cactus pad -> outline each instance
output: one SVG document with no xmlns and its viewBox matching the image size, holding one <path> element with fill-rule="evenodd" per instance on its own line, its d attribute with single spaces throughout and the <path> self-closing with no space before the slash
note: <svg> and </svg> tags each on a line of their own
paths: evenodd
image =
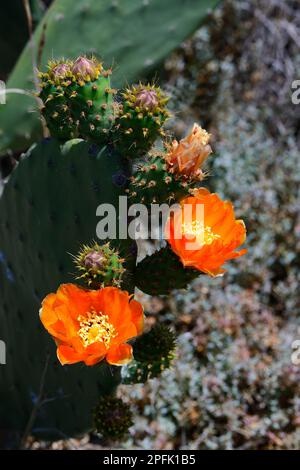
<svg viewBox="0 0 300 470">
<path fill-rule="evenodd" d="M 137 287 L 145 293 L 152 295 L 167 295 L 174 289 L 179 289 L 186 288 L 190 282 L 199 276 L 200 272 L 192 268 L 184 268 L 178 256 L 168 247 L 164 247 L 150 256 L 146 256 L 143 260 L 138 263 L 135 273 L 135 282 Z"/>
<path fill-rule="evenodd" d="M 154 203 L 160 203 L 158 204 L 177 202 L 181 199 L 189 195 L 189 189 L 193 186 L 190 182 L 175 174 L 169 171 L 167 163 L 163 156 L 155 156 L 150 159 L 150 161 L 140 167 L 134 174 L 131 179 L 131 183 L 127 191 L 132 202 L 141 202 L 147 205 Z"/>
<path fill-rule="evenodd" d="M 98 50 L 106 64 L 116 64 L 114 86 L 119 87 L 146 77 L 158 66 L 171 51 L 196 30 L 211 9 L 215 7 L 219 0 L 163 0 L 96 0 L 55 0 L 50 7 L 34 33 L 33 40 L 37 46 L 43 37 L 45 24 L 47 25 L 45 42 L 43 50 L 41 66 L 44 68 L 49 57 L 75 57 L 84 52 L 92 54 Z M 0 107 L 0 155 L 9 150 L 23 150 L 41 137 L 42 131 L 38 113 L 32 112 L 36 105 L 33 99 L 25 95 L 8 94 L 6 106 Z M 32 48 L 28 43 L 14 69 L 7 84 L 7 88 L 32 89 L 33 78 L 32 61 Z"/>
<path fill-rule="evenodd" d="M 122 380 L 124 384 L 143 383 L 152 378 L 157 377 L 166 369 L 170 367 L 171 363 L 174 358 L 174 353 L 176 345 L 175 334 L 165 325 L 157 324 L 151 330 L 138 338 L 137 339 L 134 344 L 134 354 L 135 360 L 122 368 Z"/>
<path fill-rule="evenodd" d="M 62 148 L 56 140 L 50 139 L 32 147 L 13 172 L 0 200 L 0 282 L 1 286 L 0 319 L 1 338 L 7 345 L 7 364 L 0 367 L 0 388 L 1 428 L 14 431 L 21 436 L 37 399 L 48 354 L 50 358 L 43 389 L 42 402 L 33 427 L 33 434 L 51 439 L 57 439 L 77 434 L 90 429 L 92 422 L 91 409 L 95 406 L 100 394 L 112 392 L 120 381 L 119 369 L 105 364 L 89 368 L 76 365 L 62 367 L 55 357 L 55 346 L 49 335 L 43 330 L 38 313 L 42 299 L 50 292 L 55 292 L 59 284 L 72 281 L 74 269 L 69 253 L 76 253 L 82 244 L 87 244 L 94 238 L 97 222 L 96 209 L 99 204 L 109 202 L 118 208 L 118 196 L 125 192 L 116 175 L 126 171 L 120 159 L 107 148 L 101 148 L 79 140 L 69 141 Z M 127 252 L 125 267 L 129 273 L 135 263 L 134 250 L 127 246 L 128 241 L 115 242 L 121 253 Z M 132 283 L 125 278 L 123 288 L 132 292 Z"/>
</svg>

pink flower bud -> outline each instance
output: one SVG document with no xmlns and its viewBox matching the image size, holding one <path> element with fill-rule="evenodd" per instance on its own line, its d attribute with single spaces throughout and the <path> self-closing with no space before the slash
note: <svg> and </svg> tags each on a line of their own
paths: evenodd
<svg viewBox="0 0 300 470">
<path fill-rule="evenodd" d="M 102 269 L 103 269 L 103 265 L 105 261 L 105 257 L 100 253 L 96 251 L 91 251 L 85 256 L 84 261 L 84 266 L 88 269 L 97 272 Z"/>
<path fill-rule="evenodd" d="M 159 101 L 159 99 L 155 90 L 149 90 L 146 88 L 140 91 L 137 95 L 135 105 L 143 109 L 147 109 L 146 108 L 150 111 L 151 111 L 158 105 Z"/>
<path fill-rule="evenodd" d="M 80 57 L 82 56 L 78 57 L 74 63 L 72 68 L 72 72 L 76 75 L 80 75 L 83 77 L 89 76 L 92 78 L 94 78 L 96 70 L 96 67 L 93 61 L 86 58 L 87 57 Z"/>
<path fill-rule="evenodd" d="M 54 67 L 52 71 L 55 78 L 64 78 L 70 70 L 70 68 L 68 64 L 64 63 L 60 63 Z"/>
</svg>

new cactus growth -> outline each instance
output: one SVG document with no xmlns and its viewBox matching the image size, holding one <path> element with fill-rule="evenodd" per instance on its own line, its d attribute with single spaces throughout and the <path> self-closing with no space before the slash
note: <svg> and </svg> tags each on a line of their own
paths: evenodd
<svg viewBox="0 0 300 470">
<path fill-rule="evenodd" d="M 166 106 L 168 99 L 161 90 L 160 88 L 150 84 L 144 85 L 140 84 L 126 89 L 121 95 L 122 100 L 119 106 L 118 117 L 116 123 L 116 130 L 115 145 L 126 157 L 133 158 L 139 158 L 143 156 L 150 150 L 156 139 L 165 135 L 162 127 L 169 116 Z"/>
<path fill-rule="evenodd" d="M 135 281 L 138 288 L 150 295 L 164 295 L 168 294 L 173 290 L 187 288 L 188 284 L 201 274 L 196 269 L 190 268 L 185 268 L 176 254 L 168 247 L 166 247 L 149 256 L 146 256 L 137 266 L 135 274 Z M 146 277 L 143 273 L 147 273 Z"/>
<path fill-rule="evenodd" d="M 49 61 L 47 72 L 39 72 L 41 90 L 39 96 L 43 102 L 42 112 L 52 136 L 56 137 L 62 140 L 78 137 L 90 139 L 98 143 L 106 142 L 108 132 L 114 120 L 114 112 L 113 99 L 114 91 L 110 86 L 110 70 L 105 70 L 102 65 L 97 59 L 80 56 L 74 61 Z"/>
<path fill-rule="evenodd" d="M 122 276 L 125 270 L 123 266 L 125 260 L 121 258 L 116 250 L 111 248 L 109 242 L 101 246 L 97 243 L 94 243 L 90 245 L 84 245 L 76 256 L 73 257 L 77 269 L 79 273 L 78 279 L 82 279 L 89 287 L 94 288 L 104 287 L 110 285 L 120 287 L 122 280 Z"/>
<path fill-rule="evenodd" d="M 150 331 L 137 339 L 134 344 L 135 360 L 125 366 L 122 372 L 123 382 L 127 384 L 134 383 L 144 383 L 149 379 L 157 377 L 166 369 L 170 367 L 171 363 L 175 356 L 176 340 L 174 332 L 168 327 L 162 324 L 157 324 Z"/>
<path fill-rule="evenodd" d="M 219 0 L 164 0 L 153 0 L 149 1 L 141 0 L 100 0 L 96 1 L 86 0 L 77 0 L 75 5 L 74 0 L 55 0 L 36 29 L 33 36 L 34 44 L 38 45 L 44 34 L 44 29 L 47 25 L 46 40 L 44 44 L 41 65 L 45 67 L 47 59 L 55 53 L 56 57 L 76 57 L 84 51 L 94 51 L 97 45 L 101 48 L 100 52 L 107 64 L 116 63 L 114 85 L 120 87 L 127 83 L 133 83 L 148 75 L 160 65 L 172 50 L 177 48 L 186 38 L 191 36 L 208 14 L 217 4 Z M 8 95 L 6 106 L 0 107 L 0 157 L 8 152 L 22 151 L 38 140 L 42 138 L 42 128 L 38 112 L 33 112 L 34 100 L 30 97 L 17 94 Z M 24 90 L 32 88 L 32 47 L 27 44 L 7 82 L 7 88 L 18 88 Z M 15 9 L 17 4 L 22 17 L 22 32 L 18 24 L 18 44 L 23 44 L 21 37 L 27 37 L 27 29 L 24 20 L 24 12 L 19 0 L 13 0 L 13 13 L 7 17 L 0 30 L 5 40 L 0 43 L 0 52 L 7 51 L 7 41 L 8 33 L 15 39 L 15 29 L 7 26 L 17 24 Z M 2 53 L 2 64 L 6 55 Z M 10 56 L 11 65 L 15 62 Z"/>
</svg>

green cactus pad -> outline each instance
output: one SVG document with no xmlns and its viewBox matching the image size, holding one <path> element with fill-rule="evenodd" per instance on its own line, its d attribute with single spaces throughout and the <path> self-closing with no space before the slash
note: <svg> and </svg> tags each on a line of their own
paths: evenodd
<svg viewBox="0 0 300 470">
<path fill-rule="evenodd" d="M 134 174 L 131 179 L 131 182 L 127 191 L 131 201 L 135 203 L 141 202 L 147 205 L 154 203 L 160 204 L 177 202 L 190 194 L 189 189 L 196 186 L 192 183 L 175 174 L 168 171 L 168 166 L 163 156 L 153 156 L 150 161 L 140 167 Z"/>
<path fill-rule="evenodd" d="M 175 355 L 176 339 L 175 334 L 165 325 L 157 324 L 150 331 L 137 338 L 133 346 L 135 360 L 122 368 L 122 382 L 126 384 L 139 383 L 143 383 L 152 378 L 157 377 L 165 370 L 170 367 Z"/>
<path fill-rule="evenodd" d="M 122 368 L 122 382 L 126 384 L 143 383 L 150 379 L 157 377 L 165 370 L 169 368 L 175 356 L 176 339 L 175 335 L 168 326 L 157 324 L 150 331 L 137 338 L 133 346 L 135 360 L 128 364 Z"/>
<path fill-rule="evenodd" d="M 144 383 L 151 379 L 158 377 L 167 369 L 170 368 L 173 359 L 173 355 L 169 357 L 164 357 L 157 361 L 148 364 L 140 362 L 134 360 L 130 363 L 122 368 L 122 384 L 128 385 L 140 383 Z"/>
<path fill-rule="evenodd" d="M 51 292 L 55 292 L 61 283 L 73 282 L 74 267 L 69 253 L 76 253 L 83 244 L 87 244 L 94 238 L 97 223 L 96 210 L 99 204 L 109 202 L 118 208 L 118 196 L 124 194 L 124 178 L 120 177 L 126 169 L 119 157 L 106 148 L 101 148 L 79 140 L 70 141 L 61 147 L 55 139 L 49 139 L 31 148 L 13 172 L 0 200 L 0 281 L 1 289 L 0 312 L 0 326 L 1 338 L 7 345 L 6 365 L 0 367 L 0 402 L 1 430 L 13 430 L 21 436 L 27 424 L 38 396 L 48 353 L 50 360 L 44 383 L 42 398 L 43 403 L 38 412 L 32 431 L 34 435 L 54 439 L 66 438 L 88 430 L 92 424 L 91 410 L 95 405 L 100 394 L 113 392 L 120 381 L 120 369 L 106 365 L 87 367 L 81 364 L 62 367 L 57 360 L 54 342 L 41 325 L 38 312 L 43 298 Z M 123 289 L 132 292 L 133 288 L 131 272 L 135 264 L 135 247 L 132 241 L 117 241 L 113 244 L 122 254 L 126 253 L 126 274 Z"/>
<path fill-rule="evenodd" d="M 134 357 L 138 362 L 147 363 L 155 362 L 160 360 L 164 357 L 168 356 L 173 355 L 176 343 L 176 339 L 175 335 L 168 326 L 162 324 L 158 324 L 153 327 L 150 331 L 137 338 L 134 344 Z"/>
<path fill-rule="evenodd" d="M 178 256 L 168 246 L 163 248 L 151 255 L 145 257 L 142 261 L 138 263 L 135 272 L 135 283 L 138 288 L 149 295 L 167 295 L 174 289 L 178 289 L 187 288 L 189 283 L 201 274 L 199 271 L 192 268 L 184 268 Z"/>
</svg>

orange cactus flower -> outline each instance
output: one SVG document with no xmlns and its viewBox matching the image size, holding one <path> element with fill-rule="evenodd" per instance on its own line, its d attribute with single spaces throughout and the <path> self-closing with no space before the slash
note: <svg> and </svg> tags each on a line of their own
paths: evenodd
<svg viewBox="0 0 300 470">
<path fill-rule="evenodd" d="M 143 330 L 143 322 L 144 318 L 142 305 L 126 292 L 114 287 L 108 287 L 98 290 L 87 290 L 72 284 L 62 284 L 56 293 L 51 293 L 44 299 L 40 312 L 40 317 L 43 325 L 57 343 L 57 356 L 62 365 L 75 363 L 83 361 L 86 365 L 91 366 L 104 359 L 112 365 L 124 365 L 133 359 L 131 345 L 127 344 L 128 340 L 141 334 Z"/>
<path fill-rule="evenodd" d="M 232 204 L 228 201 L 222 201 L 218 195 L 214 194 L 203 188 L 194 191 L 194 196 L 187 197 L 181 201 L 180 206 L 170 215 L 165 228 L 165 237 L 169 243 L 172 249 L 177 255 L 185 267 L 192 267 L 212 276 L 221 275 L 226 271 L 220 267 L 228 260 L 239 257 L 246 253 L 246 249 L 235 251 L 246 240 L 246 230 L 243 220 L 236 220 Z"/>
<path fill-rule="evenodd" d="M 174 140 L 168 150 L 166 160 L 170 167 L 170 171 L 176 174 L 197 179 L 200 180 L 204 178 L 204 174 L 201 169 L 202 166 L 211 152 L 213 152 L 209 144 L 210 134 L 195 123 L 192 130 L 189 135 L 180 141 Z"/>
</svg>

